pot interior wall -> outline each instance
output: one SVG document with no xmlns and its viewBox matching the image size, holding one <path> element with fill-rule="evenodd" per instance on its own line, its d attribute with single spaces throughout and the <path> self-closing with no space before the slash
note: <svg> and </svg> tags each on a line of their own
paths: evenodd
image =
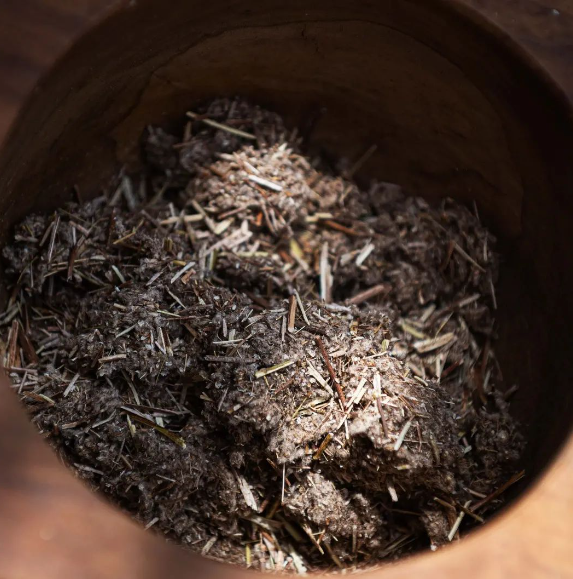
<svg viewBox="0 0 573 579">
<path fill-rule="evenodd" d="M 214 96 L 242 94 L 285 115 L 289 123 L 307 133 L 311 148 L 333 158 L 357 158 L 374 143 L 378 150 L 363 168 L 361 178 L 377 177 L 402 184 L 408 191 L 435 200 L 447 195 L 468 202 L 475 200 L 483 218 L 499 236 L 506 261 L 498 295 L 500 339 L 496 350 L 508 385 L 520 384 L 513 408 L 527 428 L 529 474 L 539 473 L 570 428 L 572 409 L 570 334 L 573 318 L 569 297 L 573 291 L 573 249 L 569 240 L 573 179 L 569 161 L 573 156 L 571 119 L 558 93 L 482 21 L 453 10 L 444 2 L 357 3 L 316 1 L 268 2 L 217 0 L 212 2 L 139 0 L 96 27 L 67 53 L 42 83 L 24 108 L 0 154 L 0 212 L 2 241 L 12 225 L 30 211 L 51 209 L 72 197 L 75 185 L 84 199 L 97 194 L 121 165 L 137 166 L 137 140 L 147 123 L 172 123 L 197 102 Z"/>
</svg>

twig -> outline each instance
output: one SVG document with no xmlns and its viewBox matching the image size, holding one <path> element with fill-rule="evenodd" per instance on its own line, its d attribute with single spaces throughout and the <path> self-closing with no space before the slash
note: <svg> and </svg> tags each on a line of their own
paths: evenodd
<svg viewBox="0 0 573 579">
<path fill-rule="evenodd" d="M 47 258 L 49 264 L 51 262 L 55 245 L 56 236 L 58 228 L 60 221 L 60 215 L 58 214 L 55 219 L 53 227 L 51 233 L 49 246 Z"/>
<path fill-rule="evenodd" d="M 350 236 L 360 237 L 364 237 L 364 234 L 363 234 L 345 226 L 335 221 L 330 220 L 326 220 L 322 222 L 322 223 L 332 229 L 340 231 Z"/>
<path fill-rule="evenodd" d="M 319 460 L 322 454 L 332 439 L 333 438 L 333 434 L 332 433 L 328 433 L 313 456 L 313 460 Z"/>
<path fill-rule="evenodd" d="M 334 393 L 329 384 L 312 364 L 311 362 L 307 360 L 308 370 L 310 375 L 317 380 L 318 383 L 324 388 L 325 388 L 333 397 Z"/>
<path fill-rule="evenodd" d="M 307 326 L 310 326 L 311 324 L 308 318 L 301 299 L 298 291 L 295 288 L 294 292 L 301 314 Z"/>
<path fill-rule="evenodd" d="M 165 428 L 160 426 L 145 416 L 138 412 L 133 409 L 124 406 L 120 406 L 121 410 L 123 410 L 130 416 L 139 422 L 156 430 L 171 440 L 183 449 L 187 447 L 184 439 L 178 435 L 169 430 Z"/>
<path fill-rule="evenodd" d="M 81 246 L 85 240 L 85 237 L 82 237 L 71 249 L 69 254 L 67 276 L 67 281 L 71 281 L 73 277 L 73 271 L 76 260 Z"/>
<path fill-rule="evenodd" d="M 281 500 L 281 504 L 284 504 L 285 487 L 286 471 L 286 464 L 283 463 L 282 477 L 282 481 Z"/>
<path fill-rule="evenodd" d="M 427 353 L 443 347 L 453 341 L 457 339 L 455 334 L 451 332 L 436 338 L 418 341 L 414 342 L 413 346 L 416 351 L 421 354 Z"/>
<path fill-rule="evenodd" d="M 171 225 L 176 224 L 181 222 L 186 223 L 191 223 L 203 221 L 204 217 L 202 214 L 198 213 L 197 214 L 178 216 L 170 217 L 159 222 L 161 226 L 162 225 Z"/>
<path fill-rule="evenodd" d="M 356 267 L 360 267 L 366 260 L 375 248 L 375 245 L 372 243 L 368 243 L 360 252 L 357 256 L 355 260 Z"/>
<path fill-rule="evenodd" d="M 487 271 L 480 265 L 455 242 L 453 246 L 454 248 L 459 254 L 473 265 L 482 272 L 484 273 Z"/>
<path fill-rule="evenodd" d="M 492 302 L 494 310 L 497 310 L 497 302 L 494 284 L 490 276 L 489 281 L 490 291 L 492 299 Z"/>
<path fill-rule="evenodd" d="M 204 357 L 204 360 L 210 362 L 231 363 L 250 364 L 258 361 L 254 358 L 242 358 L 238 356 L 220 356 L 208 355 Z"/>
<path fill-rule="evenodd" d="M 323 543 L 330 556 L 335 564 L 342 570 L 344 569 L 344 566 L 332 548 L 328 543 L 325 542 Z"/>
<path fill-rule="evenodd" d="M 229 126 L 218 122 L 211 119 L 202 117 L 202 116 L 190 111 L 185 114 L 191 119 L 201 121 L 210 126 L 217 129 L 222 130 L 243 138 L 247 139 L 256 140 L 256 136 L 246 132 Z"/>
<path fill-rule="evenodd" d="M 74 389 L 77 381 L 80 375 L 79 373 L 76 373 L 64 391 L 63 396 L 64 398 L 68 396 Z"/>
<path fill-rule="evenodd" d="M 276 192 L 282 192 L 283 188 L 282 185 L 273 182 L 263 178 L 259 177 L 256 175 L 249 175 L 248 178 L 251 181 L 261 186 Z"/>
<path fill-rule="evenodd" d="M 406 423 L 399 435 L 394 446 L 394 451 L 398 451 L 402 445 L 409 430 L 412 425 L 412 419 L 411 419 L 406 422 Z"/>
<path fill-rule="evenodd" d="M 324 242 L 322 246 L 320 258 L 320 296 L 323 301 L 327 303 L 331 302 L 331 296 L 332 278 L 331 269 L 328 260 L 328 242 Z"/>
<path fill-rule="evenodd" d="M 23 351 L 29 362 L 33 364 L 38 362 L 38 357 L 32 343 L 23 326 L 19 321 L 18 323 L 18 341 Z"/>
<path fill-rule="evenodd" d="M 212 536 L 206 543 L 203 547 L 201 551 L 201 556 L 206 556 L 209 552 L 217 540 L 217 536 Z"/>
<path fill-rule="evenodd" d="M 235 472 L 234 473 L 237 481 L 242 495 L 248 507 L 255 511 L 255 512 L 259 512 L 259 507 L 250 486 L 242 474 Z"/>
<path fill-rule="evenodd" d="M 336 374 L 330 360 L 322 339 L 318 336 L 316 336 L 315 339 L 328 371 L 343 407 L 346 405 L 346 399 L 342 389 L 337 379 Z"/>
<path fill-rule="evenodd" d="M 398 502 L 398 497 L 393 481 L 392 476 L 388 475 L 386 479 L 387 488 L 392 501 L 393 502 Z"/>
<path fill-rule="evenodd" d="M 147 530 L 157 523 L 160 520 L 159 517 L 155 517 L 145 525 L 144 530 Z"/>
<path fill-rule="evenodd" d="M 291 333 L 295 331 L 295 323 L 297 303 L 296 298 L 293 294 L 289 298 L 288 326 L 288 331 Z"/>
<path fill-rule="evenodd" d="M 321 546 L 320 544 L 314 535 L 310 526 L 306 523 L 302 524 L 301 525 L 301 526 L 313 544 L 320 553 L 322 555 L 324 555 L 324 551 Z"/>
<path fill-rule="evenodd" d="M 345 302 L 349 305 L 358 305 L 366 301 L 383 293 L 387 293 L 389 290 L 389 286 L 386 284 L 379 284 L 372 287 L 357 294 Z"/>
<path fill-rule="evenodd" d="M 171 278 L 170 283 L 172 284 L 176 281 L 184 274 L 188 271 L 195 265 L 195 261 L 191 261 L 188 263 L 182 268 Z"/>
<path fill-rule="evenodd" d="M 98 359 L 98 362 L 101 364 L 109 362 L 118 360 L 125 359 L 127 358 L 127 354 L 115 354 L 117 355 L 112 355 L 104 357 Z"/>
<path fill-rule="evenodd" d="M 525 470 L 523 470 L 511 477 L 507 482 L 502 485 L 496 490 L 486 497 L 474 505 L 471 510 L 476 511 L 480 509 L 484 506 L 492 501 L 504 492 L 511 486 L 520 480 L 525 476 Z"/>
<path fill-rule="evenodd" d="M 433 497 L 434 501 L 441 505 L 454 511 L 456 510 L 456 506 L 464 512 L 482 524 L 486 521 L 480 516 L 475 513 L 467 507 L 456 502 L 456 505 L 443 500 L 438 497 Z"/>
<path fill-rule="evenodd" d="M 296 363 L 296 360 L 287 360 L 280 363 L 270 367 L 258 370 L 255 374 L 255 378 L 260 378 L 268 375 L 286 368 Z"/>
<path fill-rule="evenodd" d="M 448 535 L 448 540 L 451 542 L 456 534 L 463 519 L 465 515 L 465 510 L 461 510 L 461 511 L 450 531 Z M 464 505 L 464 509 L 467 509 L 468 507 L 471 503 L 471 501 L 467 501 Z"/>
</svg>

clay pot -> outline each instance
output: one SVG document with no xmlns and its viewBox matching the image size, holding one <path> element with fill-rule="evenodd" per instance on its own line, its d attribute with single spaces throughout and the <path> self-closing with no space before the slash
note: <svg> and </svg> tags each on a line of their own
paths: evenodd
<svg viewBox="0 0 573 579">
<path fill-rule="evenodd" d="M 502 7 L 484 0 L 475 12 L 461 2 L 402 0 L 393 2 L 300 0 L 232 1 L 85 0 L 79 7 L 66 0 L 4 0 L 0 8 L 0 210 L 2 242 L 13 224 L 30 211 L 48 210 L 73 197 L 74 185 L 83 199 L 99 192 L 121 165 L 136 166 L 138 157 L 137 139 L 147 124 L 173 122 L 198 101 L 215 96 L 241 94 L 283 114 L 291 125 L 303 127 L 314 149 L 332 157 L 357 158 L 374 142 L 379 148 L 362 169 L 362 178 L 381 177 L 435 200 L 447 195 L 468 202 L 475 199 L 481 216 L 498 235 L 506 262 L 498 294 L 500 339 L 497 348 L 505 378 L 520 387 L 512 406 L 523 423 L 529 440 L 526 458 L 527 490 L 495 520 L 466 539 L 438 553 L 425 553 L 372 573 L 387 577 L 481 577 L 536 576 L 543 571 L 573 572 L 573 560 L 568 547 L 573 534 L 573 441 L 568 438 L 572 415 L 573 248 L 570 240 L 573 211 L 573 131 L 570 101 L 561 89 L 573 91 L 570 60 L 546 48 L 573 33 L 571 14 L 526 0 Z M 34 431 L 6 384 L 0 391 L 0 577 L 76 578 L 240 577 L 253 574 L 214 563 L 172 546 L 144 531 L 73 478 Z M 524 48 L 537 50 L 553 77 L 527 55 Z M 494 27 L 484 16 L 496 17 L 506 32 Z"/>
</svg>

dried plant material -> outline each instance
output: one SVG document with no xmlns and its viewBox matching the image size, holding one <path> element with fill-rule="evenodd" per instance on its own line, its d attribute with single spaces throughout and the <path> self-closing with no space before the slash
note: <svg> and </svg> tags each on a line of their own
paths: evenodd
<svg viewBox="0 0 573 579">
<path fill-rule="evenodd" d="M 245 500 L 245 502 L 249 508 L 256 512 L 259 512 L 259 507 L 250 486 L 247 482 L 245 478 L 240 474 L 235 472 L 235 476 L 239 485 L 240 490 Z"/>
<path fill-rule="evenodd" d="M 297 303 L 300 309 L 301 314 L 307 326 L 311 326 L 311 324 L 306 314 L 306 312 L 301 299 L 299 293 L 295 288 L 294 292 Z"/>
<path fill-rule="evenodd" d="M 98 359 L 98 362 L 101 364 L 112 362 L 125 359 L 127 358 L 127 354 L 115 354 L 117 355 L 112 355 L 103 357 Z"/>
<path fill-rule="evenodd" d="M 77 381 L 81 374 L 77 373 L 76 373 L 66 388 L 63 393 L 64 398 L 68 396 L 74 389 Z"/>
<path fill-rule="evenodd" d="M 468 508 L 472 501 L 467 501 L 464 506 L 464 509 L 461 510 L 457 518 L 448 535 L 448 540 L 451 542 L 457 533 L 459 528 Z"/>
<path fill-rule="evenodd" d="M 368 243 L 360 252 L 357 256 L 355 262 L 356 266 L 360 267 L 361 266 L 362 266 L 365 261 L 375 248 L 374 244 L 370 243 Z"/>
<path fill-rule="evenodd" d="M 246 139 L 256 139 L 256 136 L 246 132 L 229 126 L 218 122 L 206 117 L 203 117 L 195 113 L 188 111 L 186 115 L 192 119 L 198 119 L 211 127 L 225 131 Z"/>
<path fill-rule="evenodd" d="M 287 360 L 285 361 L 270 367 L 259 370 L 255 373 L 255 378 L 259 378 L 264 377 L 275 372 L 285 369 L 291 365 L 296 363 L 296 360 Z"/>
<path fill-rule="evenodd" d="M 486 270 L 480 265 L 470 256 L 455 242 L 454 243 L 454 248 L 463 258 L 467 260 L 478 269 L 482 272 L 485 273 Z"/>
<path fill-rule="evenodd" d="M 317 336 L 315 339 L 323 359 L 324 363 L 331 378 L 334 386 L 338 394 L 338 396 L 343 406 L 346 404 L 346 399 L 340 384 L 337 379 L 336 374 L 334 370 L 328 354 L 321 338 Z"/>
<path fill-rule="evenodd" d="M 511 486 L 516 483 L 520 480 L 525 476 L 525 471 L 523 470 L 518 473 L 514 474 L 510 479 L 503 484 L 497 489 L 489 495 L 485 497 L 480 501 L 473 506 L 472 511 L 479 509 L 486 505 L 499 496 L 504 492 Z"/>
<path fill-rule="evenodd" d="M 276 192 L 280 192 L 284 189 L 281 185 L 260 177 L 256 175 L 249 175 L 248 178 L 251 181 L 257 184 Z"/>
<path fill-rule="evenodd" d="M 325 437 L 323 441 L 320 445 L 316 452 L 314 453 L 313 458 L 315 460 L 319 460 L 322 454 L 326 448 L 333 437 L 333 433 L 328 433 Z"/>
<path fill-rule="evenodd" d="M 388 476 L 386 480 L 387 488 L 388 488 L 388 492 L 391 498 L 392 502 L 399 502 L 399 498 L 397 493 L 391 476 Z"/>
<path fill-rule="evenodd" d="M 173 284 L 196 264 L 192 261 L 186 264 L 171 278 L 170 283 Z"/>
<path fill-rule="evenodd" d="M 389 183 L 377 183 L 365 191 L 348 179 L 375 150 L 372 146 L 343 177 L 331 174 L 320 160 L 311 162 L 300 153 L 300 142 L 287 132 L 279 116 L 239 100 L 218 99 L 188 117 L 176 135 L 151 126 L 144 135 L 144 169 L 136 175 L 120 174 L 108 194 L 80 205 L 72 203 L 50 215 L 27 216 L 4 251 L 12 298 L 1 319 L 6 367 L 38 426 L 82 478 L 107 495 L 147 527 L 210 557 L 266 570 L 301 573 L 331 569 L 350 570 L 426 546 L 444 544 L 471 525 L 486 520 L 507 488 L 516 481 L 523 440 L 509 411 L 494 350 L 495 287 L 498 265 L 495 241 L 471 211 L 448 199 L 435 207 Z"/>
<path fill-rule="evenodd" d="M 157 424 L 152 420 L 144 416 L 132 409 L 121 407 L 121 409 L 129 413 L 133 419 L 152 428 L 153 428 L 175 443 L 183 449 L 187 447 L 184 439 L 176 434 Z M 98 424 L 102 424 L 101 422 Z"/>
<path fill-rule="evenodd" d="M 293 294 L 289 299 L 288 327 L 287 328 L 290 333 L 294 332 L 295 328 L 295 322 L 297 303 L 296 298 Z"/>
<path fill-rule="evenodd" d="M 321 299 L 328 303 L 331 301 L 332 275 L 328 260 L 328 242 L 324 242 L 322 246 L 320 260 L 320 295 Z"/>
<path fill-rule="evenodd" d="M 412 420 L 408 420 L 405 424 L 398 437 L 394 446 L 394 451 L 398 451 L 402 445 L 409 430 L 412 425 Z"/>
<path fill-rule="evenodd" d="M 439 349 L 447 345 L 455 339 L 455 334 L 451 333 L 442 334 L 439 338 L 421 340 L 413 343 L 413 347 L 418 353 L 423 354 Z"/>
<path fill-rule="evenodd" d="M 379 284 L 361 292 L 346 301 L 350 305 L 359 305 L 375 297 L 388 291 L 388 286 L 385 284 Z"/>
<path fill-rule="evenodd" d="M 323 377 L 316 369 L 309 360 L 307 360 L 308 368 L 308 372 L 319 384 L 333 395 L 333 392 L 328 383 Z"/>
</svg>

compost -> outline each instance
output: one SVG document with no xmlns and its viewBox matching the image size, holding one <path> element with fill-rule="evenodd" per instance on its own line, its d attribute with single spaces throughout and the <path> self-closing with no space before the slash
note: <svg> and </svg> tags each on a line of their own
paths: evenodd
<svg viewBox="0 0 573 579">
<path fill-rule="evenodd" d="M 76 473 L 147 527 L 209 557 L 266 570 L 294 571 L 350 569 L 398 557 L 422 547 L 438 548 L 485 521 L 501 503 L 504 491 L 523 475 L 518 466 L 524 443 L 518 425 L 507 410 L 514 387 L 504 384 L 494 351 L 497 276 L 500 262 L 492 235 L 482 224 L 476 209 L 445 199 L 436 207 L 388 182 L 359 188 L 352 178 L 361 162 L 334 167 L 303 154 L 305 143 L 277 115 L 238 99 L 219 99 L 188 115 L 178 128 L 149 127 L 142 139 L 143 165 L 136 173 L 122 172 L 100 198 L 69 204 L 49 215 L 28 215 L 3 251 L 10 298 L 2 318 L 4 363 L 35 424 Z"/>
</svg>

